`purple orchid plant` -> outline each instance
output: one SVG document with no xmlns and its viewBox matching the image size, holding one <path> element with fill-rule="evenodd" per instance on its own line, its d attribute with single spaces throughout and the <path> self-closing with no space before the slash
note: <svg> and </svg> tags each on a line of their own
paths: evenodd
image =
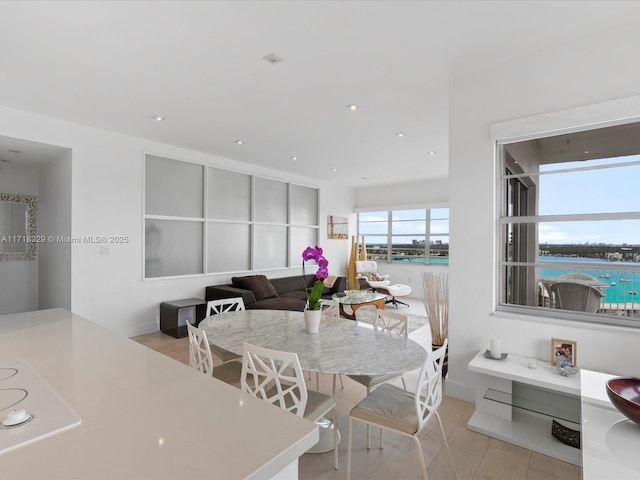
<svg viewBox="0 0 640 480">
<path fill-rule="evenodd" d="M 315 274 L 317 279 L 316 283 L 312 286 L 310 294 L 307 288 L 305 280 L 305 292 L 307 296 L 307 304 L 306 309 L 311 310 L 318 310 L 322 307 L 320 301 L 324 288 L 323 280 L 328 276 L 328 261 L 323 255 L 323 250 L 318 246 L 314 247 L 308 247 L 303 251 L 302 256 L 303 261 L 302 265 L 303 271 L 303 278 L 305 275 L 305 262 L 309 260 L 314 260 L 318 266 L 318 269 Z"/>
</svg>

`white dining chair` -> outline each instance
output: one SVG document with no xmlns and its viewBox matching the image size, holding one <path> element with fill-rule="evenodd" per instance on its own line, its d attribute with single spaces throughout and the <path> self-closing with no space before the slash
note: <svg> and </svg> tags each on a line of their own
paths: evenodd
<svg viewBox="0 0 640 480">
<path fill-rule="evenodd" d="M 199 329 L 187 321 L 187 328 L 189 340 L 189 365 L 193 368 L 197 370 L 238 388 L 240 388 L 241 384 L 240 379 L 242 371 L 242 365 L 238 362 L 231 362 L 214 367 L 210 346 L 205 331 Z"/>
<path fill-rule="evenodd" d="M 234 297 L 230 298 L 218 299 L 208 301 L 207 304 L 206 316 L 209 316 L 234 311 L 245 310 L 245 305 L 242 297 Z M 224 349 L 215 345 L 212 345 L 211 350 L 213 355 L 223 363 L 235 360 L 239 360 L 241 356 Z"/>
<path fill-rule="evenodd" d="M 378 314 L 378 308 L 374 305 L 366 305 L 366 304 L 358 308 L 354 312 L 356 321 L 366 323 L 372 325 L 374 324 Z"/>
<path fill-rule="evenodd" d="M 388 331 L 404 336 L 405 339 L 408 338 L 408 316 L 394 312 L 384 310 L 380 310 L 373 306 L 366 305 L 360 308 L 356 312 L 356 319 L 365 323 L 373 325 L 374 329 Z M 402 374 L 388 374 L 386 375 L 348 375 L 348 377 L 366 387 L 368 395 L 377 387 L 384 383 L 400 377 L 406 390 L 406 384 Z M 370 449 L 370 429 L 368 424 L 366 430 L 367 440 L 367 448 Z"/>
<path fill-rule="evenodd" d="M 442 378 L 441 371 L 448 340 L 445 339 L 443 346 L 436 350 L 428 353 L 425 361 L 421 369 L 415 392 L 412 393 L 388 383 L 382 385 L 377 388 L 350 411 L 348 441 L 346 480 L 350 480 L 351 472 L 352 438 L 354 420 L 358 421 L 397 433 L 412 437 L 417 448 L 422 470 L 423 478 L 428 479 L 424 456 L 418 435 L 423 431 L 426 425 L 433 417 L 437 419 L 443 438 L 453 476 L 457 478 L 453 461 L 441 420 L 437 410 L 442 400 Z M 380 448 L 383 449 L 383 437 L 381 433 L 380 440 Z"/>
<path fill-rule="evenodd" d="M 241 381 L 241 390 L 278 406 L 287 411 L 311 421 L 315 422 L 331 411 L 334 428 L 334 468 L 338 470 L 338 437 L 336 403 L 333 396 L 307 389 L 301 366 L 297 354 L 293 352 L 287 352 L 270 349 L 244 342 Z"/>
</svg>

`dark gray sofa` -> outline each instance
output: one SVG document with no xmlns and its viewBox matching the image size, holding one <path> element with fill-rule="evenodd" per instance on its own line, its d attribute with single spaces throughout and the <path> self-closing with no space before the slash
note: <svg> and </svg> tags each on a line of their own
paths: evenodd
<svg viewBox="0 0 640 480">
<path fill-rule="evenodd" d="M 268 279 L 263 275 L 252 275 L 232 278 L 232 284 L 207 286 L 205 290 L 205 301 L 225 298 L 242 297 L 247 309 L 265 309 L 280 310 L 303 311 L 306 303 L 305 284 L 309 292 L 317 279 L 313 273 L 305 276 L 299 275 Z M 346 288 L 346 277 L 338 276 L 330 289 L 325 287 L 322 298 L 330 300 L 333 294 L 343 292 Z"/>
</svg>

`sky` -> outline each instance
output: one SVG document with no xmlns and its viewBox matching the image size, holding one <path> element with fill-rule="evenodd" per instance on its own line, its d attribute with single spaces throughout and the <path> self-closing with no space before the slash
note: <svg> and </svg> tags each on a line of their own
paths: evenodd
<svg viewBox="0 0 640 480">
<path fill-rule="evenodd" d="M 575 214 L 625 212 L 640 212 L 640 164 L 619 167 L 539 176 L 539 215 Z M 630 220 L 574 222 L 551 222 L 541 223 L 539 227 L 539 243 L 575 243 L 640 244 L 640 220 Z M 566 163 L 541 166 L 540 172 L 597 165 L 608 165 L 625 162 L 640 162 L 640 155 L 608 159 Z"/>
<path fill-rule="evenodd" d="M 425 209 L 414 209 L 412 210 L 397 210 L 393 212 L 393 219 L 392 233 L 397 236 L 393 236 L 392 243 L 410 243 L 414 240 L 422 241 L 426 230 Z M 387 211 L 380 212 L 366 212 L 360 213 L 360 222 L 374 222 L 372 223 L 361 223 L 359 235 L 365 235 L 365 240 L 368 245 L 377 241 L 386 242 L 387 228 Z M 444 243 L 449 243 L 449 208 L 435 208 L 430 210 L 431 214 L 430 228 L 432 236 L 431 240 L 440 240 Z"/>
</svg>

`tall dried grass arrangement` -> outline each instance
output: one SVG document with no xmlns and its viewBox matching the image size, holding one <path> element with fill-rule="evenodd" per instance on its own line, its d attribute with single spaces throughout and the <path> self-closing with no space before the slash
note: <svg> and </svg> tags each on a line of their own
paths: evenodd
<svg viewBox="0 0 640 480">
<path fill-rule="evenodd" d="M 449 304 L 448 299 L 449 295 L 448 286 L 448 274 L 441 272 L 423 272 L 422 276 L 422 280 L 424 304 L 432 335 L 432 343 L 440 345 L 444 344 L 444 339 L 448 338 L 448 310 Z"/>
</svg>

